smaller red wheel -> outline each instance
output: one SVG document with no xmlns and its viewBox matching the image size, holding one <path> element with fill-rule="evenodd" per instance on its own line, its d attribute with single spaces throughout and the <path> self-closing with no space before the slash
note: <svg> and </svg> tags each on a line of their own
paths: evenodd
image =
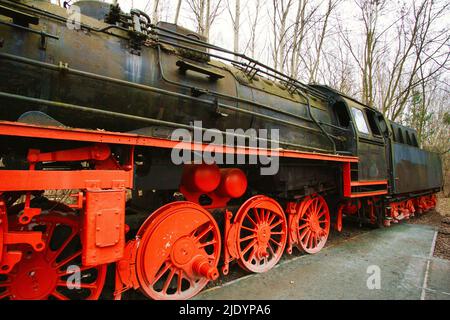
<svg viewBox="0 0 450 320">
<path fill-rule="evenodd" d="M 237 227 L 236 237 L 236 241 L 239 258 L 238 262 L 242 267 L 248 271 L 260 273 L 268 271 L 280 260 L 287 242 L 287 222 L 283 210 L 279 204 L 274 200 L 265 196 L 255 196 L 246 201 L 237 212 L 235 219 L 235 223 Z"/>
<path fill-rule="evenodd" d="M 324 246 L 328 238 L 330 227 L 330 218 L 329 209 L 325 200 L 322 196 L 317 195 L 315 196 L 306 198 L 300 203 L 297 216 L 298 235 L 298 244 L 302 250 L 310 254 L 318 253 Z"/>
<path fill-rule="evenodd" d="M 44 251 L 36 252 L 27 245 L 16 245 L 13 249 L 23 251 L 22 260 L 16 265 L 10 273 L 0 278 L 0 299 L 25 300 L 41 300 L 45 299 L 68 300 L 91 300 L 98 299 L 104 286 L 106 274 L 106 265 L 91 267 L 84 267 L 81 263 L 81 247 L 79 218 L 73 214 L 65 212 L 49 211 L 37 216 L 27 225 L 20 224 L 16 215 L 10 218 L 10 229 L 16 231 L 34 230 L 43 232 L 43 238 L 46 245 Z"/>
</svg>

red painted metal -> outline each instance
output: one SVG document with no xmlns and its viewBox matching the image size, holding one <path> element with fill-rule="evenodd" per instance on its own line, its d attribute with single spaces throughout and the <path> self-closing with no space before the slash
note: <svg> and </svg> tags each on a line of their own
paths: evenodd
<svg viewBox="0 0 450 320">
<path fill-rule="evenodd" d="M 46 127 L 14 122 L 0 121 L 0 135 L 10 136 L 31 137 L 39 137 L 45 139 L 51 139 L 73 141 L 80 141 L 110 144 L 118 144 L 134 146 L 148 146 L 148 147 L 185 149 L 203 151 L 211 146 L 206 144 L 190 143 L 183 143 L 166 139 L 148 137 L 134 134 L 80 129 L 71 129 L 56 127 Z M 324 161 L 343 162 L 358 162 L 358 157 L 305 152 L 290 150 L 271 150 L 252 148 L 221 146 L 215 146 L 216 152 L 230 154 L 263 155 L 267 155 L 291 158 L 307 159 Z"/>
<path fill-rule="evenodd" d="M 311 254 L 319 252 L 324 246 L 328 238 L 330 226 L 330 216 L 328 206 L 324 198 L 320 195 L 306 196 L 303 200 L 295 205 L 294 213 L 289 225 L 290 231 L 289 246 L 295 245 L 301 250 Z"/>
<path fill-rule="evenodd" d="M 23 191 L 46 190 L 77 189 L 85 189 L 92 188 L 105 189 L 128 188 L 132 188 L 133 180 L 132 171 L 127 172 L 122 170 L 90 170 L 68 171 L 45 171 L 23 170 L 0 170 L 1 191 Z"/>
<path fill-rule="evenodd" d="M 232 224 L 233 213 L 228 210 L 224 210 L 224 219 L 225 223 L 224 228 L 223 254 L 223 260 L 222 273 L 226 276 L 229 272 L 229 263 L 238 257 L 237 248 L 236 242 L 234 241 L 236 233 L 236 228 L 231 228 Z"/>
<path fill-rule="evenodd" d="M 112 189 L 110 190 L 87 190 L 85 196 L 85 207 L 83 217 L 83 223 L 82 242 L 83 246 L 82 259 L 84 266 L 91 266 L 115 262 L 123 257 L 125 242 L 125 189 L 118 190 Z"/>
<path fill-rule="evenodd" d="M 137 248 L 139 244 L 139 240 L 129 240 L 125 246 L 123 258 L 116 263 L 115 282 L 114 300 L 120 300 L 124 291 L 131 289 L 138 289 L 140 285 L 137 277 L 135 264 L 136 260 Z"/>
<path fill-rule="evenodd" d="M 23 255 L 22 259 L 5 278 L 0 284 L 0 299 L 34 300 L 51 298 L 62 300 L 77 299 L 98 299 L 105 281 L 106 271 L 106 265 L 100 265 L 93 267 L 85 267 L 81 265 L 81 248 L 77 250 L 77 239 L 79 247 L 80 226 L 79 218 L 70 214 L 52 211 L 33 218 L 32 225 L 45 228 L 43 235 L 46 249 L 39 252 L 30 250 L 26 245 L 14 245 L 14 250 L 20 251 Z M 10 224 L 10 228 L 19 234 L 29 229 L 29 225 L 24 226 L 19 223 L 14 215 Z M 70 280 L 71 276 L 75 279 L 80 279 L 79 283 Z M 68 288 L 69 284 L 75 287 Z M 78 275 L 73 274 L 78 271 Z"/>
<path fill-rule="evenodd" d="M 80 148 L 68 150 L 58 151 L 46 153 L 41 153 L 40 150 L 32 149 L 29 150 L 27 159 L 30 163 L 47 162 L 54 162 L 75 161 L 92 160 L 103 161 L 109 158 L 111 154 L 110 148 L 104 144 L 96 144 L 91 146 Z"/>
<path fill-rule="evenodd" d="M 211 280 L 217 279 L 219 275 L 217 268 L 220 255 L 221 243 L 220 232 L 216 222 L 209 212 L 197 204 L 189 202 L 174 202 L 161 207 L 146 220 L 138 232 L 139 245 L 137 249 L 135 266 L 140 288 L 149 298 L 166 300 L 171 299 L 187 299 L 198 293 Z"/>
<path fill-rule="evenodd" d="M 417 198 L 411 198 L 403 201 L 393 202 L 389 204 L 390 210 L 391 211 L 387 211 L 387 215 L 391 218 L 394 223 L 396 223 L 402 220 L 407 219 L 414 216 L 416 212 L 419 213 L 427 211 L 429 207 L 426 202 L 427 197 L 419 197 Z"/>
<path fill-rule="evenodd" d="M 374 191 L 362 192 L 352 193 L 350 196 L 350 198 L 354 198 L 371 197 L 375 196 L 384 195 L 388 193 L 388 191 L 386 190 L 377 190 L 379 191 Z"/>
<path fill-rule="evenodd" d="M 226 232 L 226 246 L 224 249 L 228 258 L 226 263 L 233 259 L 237 259 L 238 263 L 246 270 L 252 272 L 265 272 L 271 269 L 278 262 L 281 257 L 287 242 L 287 223 L 285 215 L 280 205 L 274 200 L 268 197 L 262 195 L 258 195 L 251 198 L 244 203 L 239 209 L 235 216 L 233 223 Z"/>
<path fill-rule="evenodd" d="M 247 179 L 242 169 L 234 168 L 221 169 L 216 165 L 199 164 L 201 165 L 185 165 L 183 173 L 182 180 L 180 187 L 180 191 L 187 200 L 201 205 L 207 209 L 224 208 L 231 199 L 240 197 L 245 193 L 247 186 Z M 210 204 L 201 203 L 201 196 L 207 196 L 210 200 Z"/>
<path fill-rule="evenodd" d="M 8 219 L 7 215 L 6 206 L 4 202 L 0 196 L 0 275 L 9 273 L 16 264 L 21 260 L 22 256 L 22 252 L 12 250 L 8 250 L 7 245 L 7 237 L 9 233 L 8 224 Z"/>
<path fill-rule="evenodd" d="M 218 166 L 214 164 L 210 165 L 206 164 L 189 164 L 184 166 L 183 171 L 182 182 L 182 186 L 186 191 L 198 193 L 209 193 L 215 190 L 219 185 L 221 177 L 220 170 Z"/>
<path fill-rule="evenodd" d="M 381 185 L 387 185 L 388 183 L 388 181 L 386 180 L 375 180 L 373 181 L 352 181 L 351 184 L 352 188 L 354 186 L 364 186 Z"/>
<path fill-rule="evenodd" d="M 244 172 L 237 168 L 229 168 L 220 170 L 221 176 L 220 183 L 217 189 L 216 194 L 223 197 L 232 198 L 238 198 L 242 196 L 245 192 L 247 188 L 247 178 Z"/>
<path fill-rule="evenodd" d="M 350 197 L 351 195 L 351 166 L 350 162 L 346 162 L 342 164 L 343 176 L 343 193 L 344 197 Z"/>
<path fill-rule="evenodd" d="M 343 231 L 342 230 L 343 224 L 343 212 L 345 205 L 346 204 L 339 204 L 338 207 L 336 219 L 336 221 L 334 225 L 334 229 L 339 232 Z"/>
<path fill-rule="evenodd" d="M 8 274 L 13 268 L 22 258 L 22 252 L 14 249 L 14 245 L 25 244 L 29 246 L 36 251 L 43 251 L 45 248 L 45 244 L 42 238 L 42 232 L 38 231 L 13 231 L 9 225 L 6 206 L 2 199 L 0 197 L 0 242 L 1 246 L 0 265 L 0 274 Z"/>
</svg>

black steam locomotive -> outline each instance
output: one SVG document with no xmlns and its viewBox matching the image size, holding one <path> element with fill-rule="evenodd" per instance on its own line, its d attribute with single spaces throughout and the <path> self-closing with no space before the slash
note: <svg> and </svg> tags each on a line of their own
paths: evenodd
<svg viewBox="0 0 450 320">
<path fill-rule="evenodd" d="M 169 149 L 137 145 L 133 149 L 133 186 L 127 193 L 125 220 L 130 229 L 127 238 L 145 239 L 141 225 L 152 210 L 156 210 L 149 219 L 171 214 L 170 204 L 187 203 L 198 206 L 214 217 L 213 229 L 224 233 L 226 241 L 222 272 L 227 273 L 229 261 L 236 260 L 246 269 L 255 272 L 267 271 L 277 262 L 285 248 L 292 253 L 292 245 L 311 253 L 319 251 L 326 242 L 331 224 L 341 231 L 343 217 L 379 226 L 402 220 L 436 205 L 435 193 L 440 192 L 443 182 L 440 155 L 420 149 L 415 130 L 387 120 L 379 111 L 326 86 L 304 84 L 250 58 L 207 43 L 201 35 L 170 23 L 160 22 L 155 25 L 145 13 L 136 9 L 124 14 L 118 5 L 94 1 L 79 1 L 67 9 L 45 1 L 22 1 L 0 0 L 0 121 L 24 124 L 26 128 L 58 128 L 64 132 L 81 129 L 120 133 L 172 142 L 175 130 L 194 132 L 199 120 L 203 131 L 212 128 L 230 138 L 231 150 L 248 150 L 243 156 L 249 158 L 248 147 L 253 138 L 248 129 L 276 131 L 278 136 L 255 137 L 257 141 L 278 146 L 279 168 L 275 174 L 260 175 L 261 165 L 245 161 L 241 164 L 174 164 Z M 152 268 L 144 265 L 136 271 L 139 285 L 152 298 L 187 298 L 201 290 L 207 281 L 217 277 L 218 259 L 192 262 L 186 270 L 178 253 L 170 253 L 174 270 L 168 267 L 170 280 L 163 282 L 165 263 Z M 2 171 L 29 169 L 30 148 L 49 154 L 86 147 L 87 142 L 66 139 L 49 141 L 48 137 L 0 135 Z M 40 162 L 35 169 L 39 171 L 64 170 L 69 171 L 96 170 L 101 165 L 83 162 L 84 158 L 59 160 L 55 157 Z M 0 193 L 9 216 L 21 215 L 24 206 L 20 202 L 23 191 L 3 191 L 0 181 Z M 47 210 L 51 201 L 43 188 L 30 193 L 31 206 Z M 121 169 L 127 160 L 122 143 L 110 143 L 112 161 Z M 240 243 L 251 239 L 259 239 L 255 244 L 240 247 Z M 171 279 L 182 269 L 186 275 L 178 275 L 179 286 Z M 231 134 L 226 130 L 238 128 L 243 130 Z M 222 212 L 229 213 L 234 219 L 223 218 Z M 183 246 L 191 249 L 191 244 L 183 241 Z M 187 279 L 186 289 L 180 284 Z"/>
</svg>

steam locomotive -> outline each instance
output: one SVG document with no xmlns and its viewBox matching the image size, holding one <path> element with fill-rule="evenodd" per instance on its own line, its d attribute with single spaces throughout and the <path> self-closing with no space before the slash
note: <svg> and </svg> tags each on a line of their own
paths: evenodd
<svg viewBox="0 0 450 320">
<path fill-rule="evenodd" d="M 246 56 L 207 43 L 201 35 L 176 25 L 164 22 L 153 23 L 144 12 L 134 9 L 125 14 L 118 5 L 94 1 L 79 1 L 68 8 L 37 0 L 0 0 L 0 299 L 98 299 L 105 284 L 108 266 L 115 276 L 114 298 L 119 299 L 127 289 L 139 289 L 151 299 L 187 299 L 201 291 L 208 282 L 228 273 L 230 263 L 236 262 L 248 272 L 267 272 L 278 262 L 284 252 L 292 253 L 294 247 L 311 254 L 319 252 L 326 243 L 331 227 L 342 231 L 344 218 L 379 227 L 387 226 L 436 207 L 436 196 L 443 184 L 441 159 L 438 154 L 420 149 L 415 130 L 387 120 L 380 112 L 327 86 L 303 83 Z M 189 141 L 179 144 L 173 135 L 181 129 L 191 133 L 213 130 L 227 138 L 225 142 L 214 144 L 214 152 L 233 160 L 223 163 L 192 162 L 176 163 L 172 160 L 174 148 L 194 155 L 209 148 L 203 141 Z M 275 155 L 279 164 L 274 174 L 261 175 L 262 164 L 249 161 L 255 155 Z M 251 135 L 252 130 L 271 132 L 263 137 Z"/>
</svg>

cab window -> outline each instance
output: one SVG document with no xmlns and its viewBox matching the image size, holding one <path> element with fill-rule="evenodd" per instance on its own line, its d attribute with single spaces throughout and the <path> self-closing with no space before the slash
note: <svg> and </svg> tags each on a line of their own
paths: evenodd
<svg viewBox="0 0 450 320">
<path fill-rule="evenodd" d="M 365 119 L 363 114 L 362 110 L 358 109 L 359 108 L 352 107 L 352 114 L 356 124 L 358 131 L 362 133 L 369 134 L 369 130 Z"/>
<path fill-rule="evenodd" d="M 374 112 L 370 110 L 366 110 L 366 115 L 370 128 L 371 131 L 373 135 L 381 136 L 381 134 L 378 126 L 376 122 L 376 116 Z"/>
</svg>

